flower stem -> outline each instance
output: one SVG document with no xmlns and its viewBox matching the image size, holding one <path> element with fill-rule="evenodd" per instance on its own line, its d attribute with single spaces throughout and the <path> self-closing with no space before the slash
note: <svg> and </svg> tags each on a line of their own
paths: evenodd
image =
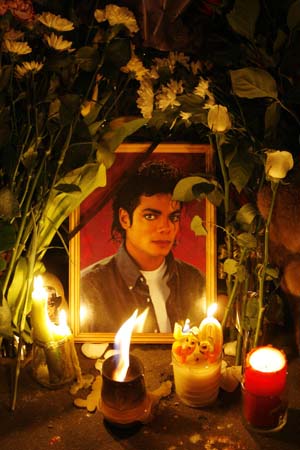
<svg viewBox="0 0 300 450">
<path fill-rule="evenodd" d="M 258 306 L 259 308 L 254 340 L 254 347 L 258 346 L 259 337 L 263 321 L 264 313 L 265 309 L 264 298 L 264 291 L 266 275 L 266 271 L 268 263 L 269 257 L 269 230 L 272 216 L 275 203 L 276 196 L 279 184 L 279 182 L 272 182 L 271 185 L 272 193 L 272 197 L 270 207 L 268 214 L 267 219 L 265 226 L 264 253 L 264 258 L 263 263 L 258 275 L 259 279 L 259 285 Z"/>
<path fill-rule="evenodd" d="M 223 329 L 226 325 L 227 320 L 235 300 L 237 289 L 240 283 L 238 276 L 236 276 L 229 297 L 228 302 L 226 306 L 222 322 Z M 242 265 L 244 261 L 247 252 L 247 248 L 243 248 L 241 254 L 240 258 L 239 265 Z"/>
</svg>

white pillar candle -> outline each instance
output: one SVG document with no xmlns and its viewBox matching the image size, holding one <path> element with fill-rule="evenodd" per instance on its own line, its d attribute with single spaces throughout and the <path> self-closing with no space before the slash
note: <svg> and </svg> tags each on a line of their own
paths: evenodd
<svg viewBox="0 0 300 450">
<path fill-rule="evenodd" d="M 46 290 L 43 285 L 43 280 L 40 275 L 34 279 L 34 288 L 32 294 L 31 322 L 33 333 L 33 339 L 41 343 L 45 343 L 53 341 L 53 335 L 51 326 L 51 322 L 48 315 L 48 294 Z"/>
<path fill-rule="evenodd" d="M 172 358 L 175 386 L 176 392 L 181 401 L 193 407 L 199 407 L 208 405 L 214 402 L 218 395 L 221 377 L 221 361 L 223 337 L 221 324 L 209 312 L 208 317 L 203 320 L 199 327 L 194 327 L 190 329 L 183 328 L 176 322 L 173 335 L 175 340 L 172 346 Z"/>
</svg>

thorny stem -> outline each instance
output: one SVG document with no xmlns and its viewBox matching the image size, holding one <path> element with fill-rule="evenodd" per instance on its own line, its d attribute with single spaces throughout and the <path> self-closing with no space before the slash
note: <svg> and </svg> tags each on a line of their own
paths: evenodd
<svg viewBox="0 0 300 450">
<path fill-rule="evenodd" d="M 226 306 L 222 322 L 222 326 L 224 330 L 228 317 L 235 300 L 237 289 L 240 283 L 238 276 L 236 276 L 233 285 L 232 289 L 229 296 L 228 302 Z M 247 252 L 247 248 L 243 248 L 241 254 L 239 262 L 239 265 L 242 265 L 244 261 Z"/>
<path fill-rule="evenodd" d="M 264 252 L 264 258 L 263 263 L 258 275 L 259 279 L 259 286 L 258 305 L 259 309 L 256 328 L 255 332 L 254 343 L 255 348 L 258 344 L 259 336 L 262 325 L 265 308 L 264 301 L 264 288 L 265 284 L 266 272 L 269 256 L 269 231 L 273 210 L 275 204 L 276 196 L 279 184 L 278 182 L 271 183 L 272 193 L 272 197 L 267 219 L 265 226 Z"/>
<path fill-rule="evenodd" d="M 224 207 L 225 225 L 226 239 L 227 257 L 230 258 L 232 253 L 232 240 L 230 236 L 230 230 L 228 229 L 229 217 L 229 199 L 230 179 L 229 179 L 224 159 L 219 140 L 219 135 L 216 133 L 214 142 L 211 135 L 209 136 L 211 145 L 216 149 L 220 166 L 221 171 L 224 185 Z M 231 296 L 232 286 L 232 276 L 228 275 L 226 279 L 227 290 L 228 296 Z"/>
</svg>

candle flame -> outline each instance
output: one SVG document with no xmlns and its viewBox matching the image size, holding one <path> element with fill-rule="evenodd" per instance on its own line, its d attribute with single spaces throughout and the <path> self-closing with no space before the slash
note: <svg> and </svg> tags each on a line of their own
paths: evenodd
<svg viewBox="0 0 300 450">
<path fill-rule="evenodd" d="M 211 317 L 215 315 L 214 314 L 216 313 L 217 308 L 217 304 L 215 303 L 214 303 L 210 305 L 207 310 L 207 317 Z"/>
<path fill-rule="evenodd" d="M 59 321 L 58 325 L 52 322 L 48 314 L 47 304 L 48 302 L 48 292 L 45 287 L 43 281 L 43 276 L 39 275 L 34 278 L 34 282 L 33 287 L 32 298 L 37 302 L 44 302 L 45 304 L 43 319 L 44 328 L 48 329 L 48 339 L 55 340 L 61 339 L 67 336 L 71 336 L 71 331 L 67 323 L 67 315 L 65 310 L 60 310 L 59 315 Z"/>
<path fill-rule="evenodd" d="M 130 318 L 125 321 L 116 334 L 114 342 L 115 342 L 115 346 L 119 351 L 117 356 L 118 360 L 117 366 L 113 374 L 113 379 L 116 381 L 124 381 L 129 367 L 129 353 L 131 337 L 134 330 L 138 332 L 142 331 L 146 317 L 148 312 L 148 308 L 138 316 L 138 310 L 136 309 Z"/>
<path fill-rule="evenodd" d="M 286 360 L 284 354 L 280 350 L 270 347 L 261 347 L 252 353 L 249 359 L 249 363 L 254 369 L 264 373 L 268 373 L 275 372 L 281 370 L 285 366 Z"/>
<path fill-rule="evenodd" d="M 32 294 L 32 296 L 35 300 L 42 301 L 46 298 L 48 297 L 47 292 L 43 284 L 43 279 L 41 275 L 37 275 L 39 276 L 34 277 L 34 288 Z"/>
<path fill-rule="evenodd" d="M 59 323 L 60 324 L 56 325 L 52 323 L 53 329 L 53 331 L 62 336 L 66 336 L 71 334 L 71 332 L 67 322 L 67 315 L 65 310 L 63 308 L 59 313 Z"/>
<path fill-rule="evenodd" d="M 183 327 L 182 332 L 185 333 L 189 332 L 190 330 L 190 319 L 186 319 L 186 320 Z"/>
</svg>

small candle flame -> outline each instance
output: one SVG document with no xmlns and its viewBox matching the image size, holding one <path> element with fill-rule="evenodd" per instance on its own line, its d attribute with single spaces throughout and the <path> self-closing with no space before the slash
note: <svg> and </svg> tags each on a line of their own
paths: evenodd
<svg viewBox="0 0 300 450">
<path fill-rule="evenodd" d="M 182 332 L 184 333 L 188 333 L 190 330 L 190 319 L 186 319 L 186 320 L 183 327 Z"/>
<path fill-rule="evenodd" d="M 116 381 L 124 381 L 129 367 L 129 355 L 130 343 L 133 330 L 140 332 L 143 330 L 144 323 L 148 312 L 148 307 L 145 311 L 138 316 L 138 310 L 135 310 L 131 317 L 126 321 L 123 324 L 118 331 L 115 337 L 115 347 L 119 350 L 118 359 L 118 363 L 116 368 L 113 374 L 113 379 Z"/>
</svg>

